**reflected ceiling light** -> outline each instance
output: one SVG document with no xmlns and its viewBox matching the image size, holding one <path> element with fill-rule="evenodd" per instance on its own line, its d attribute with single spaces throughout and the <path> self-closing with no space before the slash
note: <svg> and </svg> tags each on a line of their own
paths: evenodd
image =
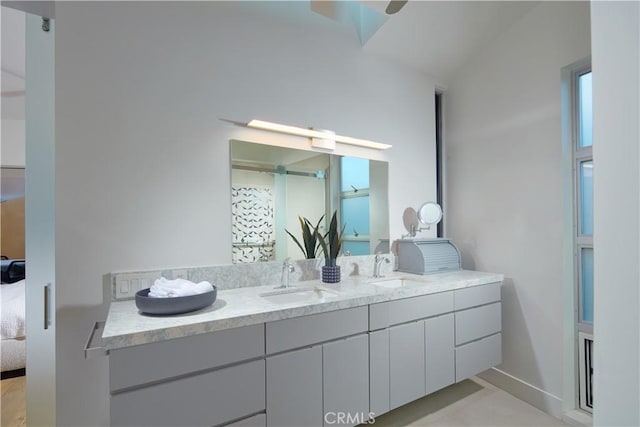
<svg viewBox="0 0 640 427">
<path fill-rule="evenodd" d="M 389 145 L 368 140 L 349 137 L 335 134 L 334 132 L 317 129 L 310 129 L 253 119 L 247 125 L 248 127 L 281 133 L 311 138 L 313 146 L 326 149 L 334 149 L 336 142 L 352 145 L 381 150 L 387 149 L 393 147 Z"/>
</svg>

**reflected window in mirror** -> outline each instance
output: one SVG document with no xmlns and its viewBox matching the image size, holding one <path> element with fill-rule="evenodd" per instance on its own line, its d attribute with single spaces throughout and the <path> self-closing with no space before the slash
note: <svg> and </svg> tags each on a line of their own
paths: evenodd
<svg viewBox="0 0 640 427">
<path fill-rule="evenodd" d="M 341 157 L 340 162 L 340 213 L 341 225 L 345 227 L 343 237 L 343 253 L 353 255 L 365 255 L 371 253 L 370 244 L 370 208 L 369 189 L 370 185 L 369 172 L 369 160 L 351 157 Z"/>
</svg>

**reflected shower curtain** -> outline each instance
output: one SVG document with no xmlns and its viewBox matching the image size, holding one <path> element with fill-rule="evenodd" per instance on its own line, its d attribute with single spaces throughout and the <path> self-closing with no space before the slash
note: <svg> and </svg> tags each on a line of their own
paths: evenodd
<svg viewBox="0 0 640 427">
<path fill-rule="evenodd" d="M 232 259 L 234 263 L 243 262 L 250 262 L 274 260 L 274 199 L 272 191 L 268 188 L 262 187 L 238 186 L 240 187 L 232 187 L 232 222 L 233 252 Z"/>
</svg>

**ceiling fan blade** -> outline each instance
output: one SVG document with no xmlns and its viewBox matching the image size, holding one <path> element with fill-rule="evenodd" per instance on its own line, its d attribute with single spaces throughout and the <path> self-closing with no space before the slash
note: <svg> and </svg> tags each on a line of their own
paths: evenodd
<svg viewBox="0 0 640 427">
<path fill-rule="evenodd" d="M 391 0 L 387 6 L 386 11 L 385 9 L 386 14 L 391 15 L 396 13 L 400 11 L 405 5 L 408 1 L 409 0 Z"/>
<path fill-rule="evenodd" d="M 316 0 L 311 0 L 311 10 L 330 19 L 336 19 L 336 13 L 335 6 L 336 6 L 334 1 Z"/>
</svg>

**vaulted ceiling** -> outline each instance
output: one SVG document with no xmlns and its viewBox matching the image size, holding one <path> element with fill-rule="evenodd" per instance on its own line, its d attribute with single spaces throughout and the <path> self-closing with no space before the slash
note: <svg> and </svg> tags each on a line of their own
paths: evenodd
<svg viewBox="0 0 640 427">
<path fill-rule="evenodd" d="M 505 31 L 540 2 L 518 1 L 410 1 L 398 13 L 391 16 L 364 46 L 365 51 L 382 56 L 418 69 L 430 75 L 442 83 L 446 83 L 449 77 L 481 48 Z"/>
<path fill-rule="evenodd" d="M 297 11 L 289 14 L 288 19 L 307 19 L 312 10 L 326 16 L 327 25 L 335 25 L 335 20 L 354 27 L 354 37 L 359 37 L 365 51 L 414 68 L 434 78 L 438 84 L 446 85 L 452 74 L 485 45 L 507 30 L 512 24 L 526 14 L 539 2 L 529 1 L 431 1 L 409 0 L 398 13 L 391 15 L 384 13 L 389 1 L 354 0 L 350 1 L 327 1 L 309 0 L 309 5 L 302 7 L 301 2 L 281 3 L 270 11 L 266 8 L 267 2 L 256 2 L 257 8 L 265 11 L 265 19 L 273 19 L 273 12 L 282 13 L 285 8 Z M 2 6 L 2 92 L 3 118 L 19 118 L 24 106 L 24 98 L 19 96 L 24 91 L 25 61 L 25 13 Z"/>
</svg>

